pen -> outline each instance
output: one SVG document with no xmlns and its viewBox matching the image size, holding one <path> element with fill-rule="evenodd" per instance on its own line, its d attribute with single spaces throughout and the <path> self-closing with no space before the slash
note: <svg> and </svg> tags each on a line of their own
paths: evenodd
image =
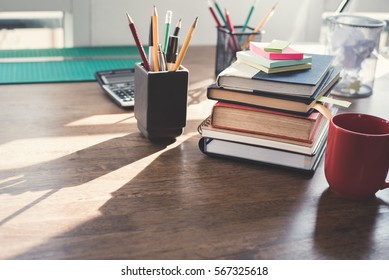
<svg viewBox="0 0 389 280">
<path fill-rule="evenodd" d="M 276 7 L 278 3 L 279 2 L 275 3 L 273 7 L 272 7 L 268 13 L 260 22 L 256 27 L 253 32 L 254 33 L 255 33 L 259 32 L 270 18 L 274 13 Z M 252 41 L 255 36 L 255 34 L 251 34 L 247 40 L 245 42 L 242 47 L 243 50 L 247 48 L 250 42 L 251 41 Z"/>
<path fill-rule="evenodd" d="M 164 39 L 163 52 L 165 52 L 166 54 L 167 46 L 169 37 L 171 22 L 172 16 L 172 12 L 173 11 L 169 10 L 166 12 L 165 21 L 165 35 Z"/>
<path fill-rule="evenodd" d="M 216 0 L 213 0 L 214 4 L 214 5 L 223 21 L 226 26 L 227 24 L 227 22 L 218 4 Z"/>
<path fill-rule="evenodd" d="M 153 57 L 154 71 L 157 72 L 159 71 L 158 54 L 158 45 L 159 41 L 158 34 L 158 15 L 157 11 L 156 6 L 154 6 L 153 17 L 153 25 L 152 23 L 153 31 Z"/>
<path fill-rule="evenodd" d="M 134 23 L 132 19 L 127 12 L 127 16 L 129 24 L 129 27 L 132 33 L 137 47 L 140 54 L 141 58 L 143 62 L 143 65 L 146 70 L 147 71 L 151 71 L 150 65 L 146 57 L 146 53 L 145 52 L 142 44 L 140 40 L 139 35 L 137 31 Z"/>
<path fill-rule="evenodd" d="M 180 18 L 176 26 L 173 34 L 174 36 L 178 36 L 179 32 L 181 28 L 181 18 Z"/>
<path fill-rule="evenodd" d="M 182 62 L 187 50 L 189 46 L 190 41 L 193 35 L 193 33 L 197 25 L 198 19 L 198 17 L 197 16 L 189 30 L 182 47 L 180 51 L 176 62 L 173 68 L 173 71 L 177 71 L 180 66 Z"/>
<path fill-rule="evenodd" d="M 173 70 L 176 60 L 178 52 L 178 42 L 179 38 L 178 36 L 170 35 L 169 37 L 168 48 L 167 46 L 166 57 L 167 68 L 170 72 L 170 70 Z"/>
<path fill-rule="evenodd" d="M 148 55 L 149 63 L 152 70 L 153 68 L 153 26 L 152 28 L 153 17 L 151 16 L 150 28 L 149 33 L 148 50 Z"/>
<path fill-rule="evenodd" d="M 161 44 L 158 44 L 158 54 L 159 70 L 162 71 L 166 71 L 167 69 L 165 56 L 162 50 L 162 48 Z"/>
<path fill-rule="evenodd" d="M 235 51 L 239 51 L 240 47 L 239 46 L 235 32 L 234 27 L 232 23 L 231 18 L 229 13 L 226 8 L 225 11 L 225 15 L 227 23 L 228 28 L 230 31 L 232 37 L 235 50 Z"/>
<path fill-rule="evenodd" d="M 217 27 L 222 27 L 222 26 L 213 9 L 210 1 L 208 1 L 209 11 L 210 9 L 211 14 L 213 17 L 216 23 Z"/>
<path fill-rule="evenodd" d="M 254 1 L 249 11 L 248 15 L 244 24 L 242 28 L 242 31 L 243 33 L 246 29 L 248 25 L 250 19 L 257 3 L 257 0 L 254 0 Z"/>
</svg>

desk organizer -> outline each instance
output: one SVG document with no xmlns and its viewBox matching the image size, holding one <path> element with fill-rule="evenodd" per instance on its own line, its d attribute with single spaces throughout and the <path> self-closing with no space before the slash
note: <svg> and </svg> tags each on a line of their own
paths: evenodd
<svg viewBox="0 0 389 280">
<path fill-rule="evenodd" d="M 252 34 L 254 36 L 252 40 L 258 42 L 261 40 L 262 34 L 260 31 L 256 32 L 253 28 L 249 27 L 248 26 L 244 32 L 242 26 L 234 26 L 235 31 L 233 34 L 227 27 L 217 27 L 217 41 L 216 48 L 215 71 L 215 76 L 216 76 L 235 61 L 236 57 L 236 52 L 242 50 L 241 47 Z M 238 48 L 235 47 L 234 40 L 238 43 Z"/>
<path fill-rule="evenodd" d="M 183 130 L 186 125 L 187 103 L 188 81 L 189 73 L 187 69 L 181 66 L 179 70 L 175 71 L 147 72 L 141 64 L 137 63 L 135 66 L 135 102 L 134 111 L 138 128 L 145 137 L 151 140 L 165 139 L 174 138 L 182 134 Z"/>
</svg>

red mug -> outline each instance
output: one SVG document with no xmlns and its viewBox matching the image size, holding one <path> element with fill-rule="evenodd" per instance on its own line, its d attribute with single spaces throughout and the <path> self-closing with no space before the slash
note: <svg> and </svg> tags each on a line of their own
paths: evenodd
<svg viewBox="0 0 389 280">
<path fill-rule="evenodd" d="M 331 190 L 336 194 L 342 197 L 352 199 L 366 199 L 374 196 L 377 191 L 389 187 L 389 182 L 385 181 L 388 173 L 389 165 L 389 121 L 375 116 L 365 114 L 353 113 L 336 114 L 331 120 L 329 129 L 325 159 L 325 175 Z"/>
</svg>

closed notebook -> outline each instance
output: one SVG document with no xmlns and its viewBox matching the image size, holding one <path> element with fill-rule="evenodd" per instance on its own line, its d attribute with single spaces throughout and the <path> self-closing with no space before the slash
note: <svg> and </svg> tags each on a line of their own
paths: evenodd
<svg viewBox="0 0 389 280">
<path fill-rule="evenodd" d="M 313 143 L 314 134 L 322 121 L 327 121 L 319 112 L 315 111 L 307 116 L 287 113 L 250 106 L 241 105 L 218 101 L 213 107 L 211 117 L 211 125 L 214 127 L 264 135 L 282 138 L 309 143 Z"/>
<path fill-rule="evenodd" d="M 260 163 L 287 168 L 295 169 L 313 174 L 317 168 L 325 150 L 326 142 L 323 140 L 316 153 L 312 155 L 307 155 L 259 146 L 246 144 L 242 143 L 211 138 L 203 137 L 199 140 L 199 148 L 206 155 L 219 157 L 236 160 L 248 161 L 254 163 Z"/>
<path fill-rule="evenodd" d="M 314 95 L 306 97 L 304 96 L 295 96 L 279 94 L 275 94 L 267 92 L 255 91 L 250 92 L 246 91 L 227 89 L 219 87 L 215 83 L 207 87 L 207 98 L 214 100 L 232 102 L 240 104 L 258 106 L 302 114 L 306 114 L 310 113 L 320 97 L 329 95 L 332 89 L 339 80 L 340 69 L 331 69 L 329 76 L 325 78 L 325 79 Z"/>
<path fill-rule="evenodd" d="M 312 96 L 323 80 L 330 69 L 333 56 L 325 55 L 311 54 L 312 58 L 312 65 L 311 69 L 305 70 L 277 73 L 271 74 L 267 74 L 253 67 L 239 61 L 233 63 L 219 74 L 217 78 L 217 83 L 219 87 L 247 91 L 262 91 L 280 94 L 286 94 L 300 96 Z"/>
</svg>

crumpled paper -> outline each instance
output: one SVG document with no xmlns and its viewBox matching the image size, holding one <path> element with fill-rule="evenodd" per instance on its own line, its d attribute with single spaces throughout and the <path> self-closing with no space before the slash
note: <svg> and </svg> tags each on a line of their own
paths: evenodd
<svg viewBox="0 0 389 280">
<path fill-rule="evenodd" d="M 331 52 L 336 55 L 336 60 L 335 58 L 334 64 L 345 68 L 357 70 L 361 68 L 363 61 L 371 55 L 376 46 L 376 40 L 369 39 L 364 33 L 361 28 L 342 25 L 337 25 L 334 29 L 331 34 L 329 40 L 330 42 Z M 377 38 L 377 34 L 371 34 L 368 37 Z M 365 30 L 367 32 L 376 32 L 378 31 L 372 30 Z"/>
</svg>

